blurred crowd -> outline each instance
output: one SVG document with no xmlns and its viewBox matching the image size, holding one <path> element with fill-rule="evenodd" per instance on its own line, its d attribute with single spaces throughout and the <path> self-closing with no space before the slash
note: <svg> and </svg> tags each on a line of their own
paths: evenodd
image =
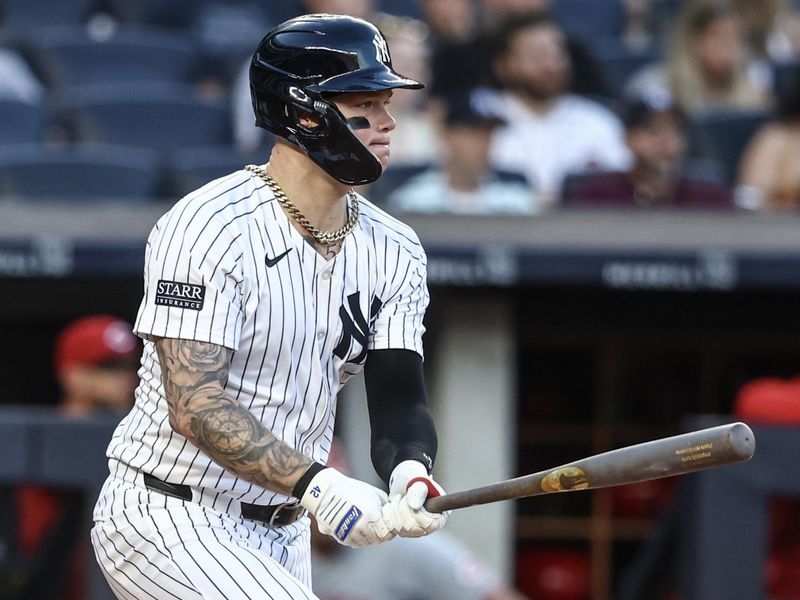
<svg viewBox="0 0 800 600">
<path fill-rule="evenodd" d="M 391 167 L 367 195 L 392 211 L 534 214 L 557 206 L 671 208 L 714 210 L 796 210 L 800 204 L 800 78 L 800 11 L 792 0 L 213 0 L 57 0 L 0 0 L 0 194 L 6 197 L 171 200 L 248 162 L 264 163 L 272 139 L 254 127 L 247 72 L 250 53 L 266 30 L 284 19 L 307 12 L 341 12 L 373 20 L 388 37 L 396 70 L 429 83 L 424 93 L 395 92 L 391 108 L 399 124 L 393 134 Z"/>
</svg>

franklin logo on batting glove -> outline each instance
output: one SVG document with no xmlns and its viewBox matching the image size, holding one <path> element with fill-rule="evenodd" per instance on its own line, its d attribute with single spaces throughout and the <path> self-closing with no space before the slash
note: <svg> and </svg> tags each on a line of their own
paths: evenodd
<svg viewBox="0 0 800 600">
<path fill-rule="evenodd" d="M 363 514 L 357 507 L 352 506 L 349 512 L 344 517 L 337 528 L 335 536 L 342 544 L 346 539 L 354 525 L 356 524 Z"/>
<path fill-rule="evenodd" d="M 333 468 L 323 468 L 319 465 L 312 465 L 309 470 L 309 475 L 314 469 L 321 468 L 309 481 L 305 491 L 296 491 L 302 506 L 314 515 L 319 531 L 336 539 L 340 544 L 355 547 L 377 544 L 392 539 L 395 535 L 384 522 L 382 511 L 388 500 L 386 493 L 370 484 L 351 478 Z"/>
</svg>

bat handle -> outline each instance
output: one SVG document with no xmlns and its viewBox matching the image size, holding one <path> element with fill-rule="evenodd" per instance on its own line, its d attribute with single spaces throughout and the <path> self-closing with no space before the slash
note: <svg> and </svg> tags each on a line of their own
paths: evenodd
<svg viewBox="0 0 800 600">
<path fill-rule="evenodd" d="M 446 505 L 447 503 L 446 499 L 448 495 L 444 494 L 445 495 L 434 496 L 436 497 L 430 497 L 425 501 L 424 506 L 425 510 L 432 513 L 441 513 L 448 509 Z"/>
<path fill-rule="evenodd" d="M 483 493 L 486 488 L 476 488 L 476 489 L 461 491 L 429 498 L 425 501 L 424 506 L 425 510 L 432 513 L 440 513 L 451 510 L 490 503 L 495 501 L 511 499 L 511 495 L 502 492 L 498 495 L 493 496 L 488 496 Z"/>
</svg>

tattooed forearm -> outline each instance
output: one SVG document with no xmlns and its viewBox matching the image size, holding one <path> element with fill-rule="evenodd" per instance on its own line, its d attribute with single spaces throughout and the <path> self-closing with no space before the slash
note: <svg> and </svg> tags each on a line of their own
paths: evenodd
<svg viewBox="0 0 800 600">
<path fill-rule="evenodd" d="M 254 415 L 237 401 L 224 395 L 224 387 L 228 374 L 230 352 L 219 345 L 186 340 L 162 338 L 155 343 L 162 369 L 162 375 L 169 407 L 170 423 L 175 431 L 185 436 L 216 462 L 241 477 L 270 490 L 289 495 L 297 480 L 312 461 L 279 440 L 256 419 Z"/>
</svg>

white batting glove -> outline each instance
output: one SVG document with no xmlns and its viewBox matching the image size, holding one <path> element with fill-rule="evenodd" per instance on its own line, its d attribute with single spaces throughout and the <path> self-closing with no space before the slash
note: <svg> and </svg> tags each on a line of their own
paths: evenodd
<svg viewBox="0 0 800 600">
<path fill-rule="evenodd" d="M 444 490 L 432 478 L 423 464 L 414 460 L 406 460 L 397 465 L 390 476 L 390 502 L 383 507 L 384 520 L 396 534 L 402 537 L 423 537 L 443 527 L 447 521 L 450 511 L 442 513 L 432 513 L 425 510 L 424 503 L 427 498 L 444 494 Z"/>
<path fill-rule="evenodd" d="M 320 532 L 335 538 L 340 544 L 355 547 L 377 544 L 392 539 L 395 534 L 382 519 L 382 509 L 388 500 L 386 493 L 379 489 L 366 483 L 346 476 L 334 468 L 325 468 L 317 473 L 310 481 L 300 501 L 301 505 L 314 515 Z"/>
</svg>

